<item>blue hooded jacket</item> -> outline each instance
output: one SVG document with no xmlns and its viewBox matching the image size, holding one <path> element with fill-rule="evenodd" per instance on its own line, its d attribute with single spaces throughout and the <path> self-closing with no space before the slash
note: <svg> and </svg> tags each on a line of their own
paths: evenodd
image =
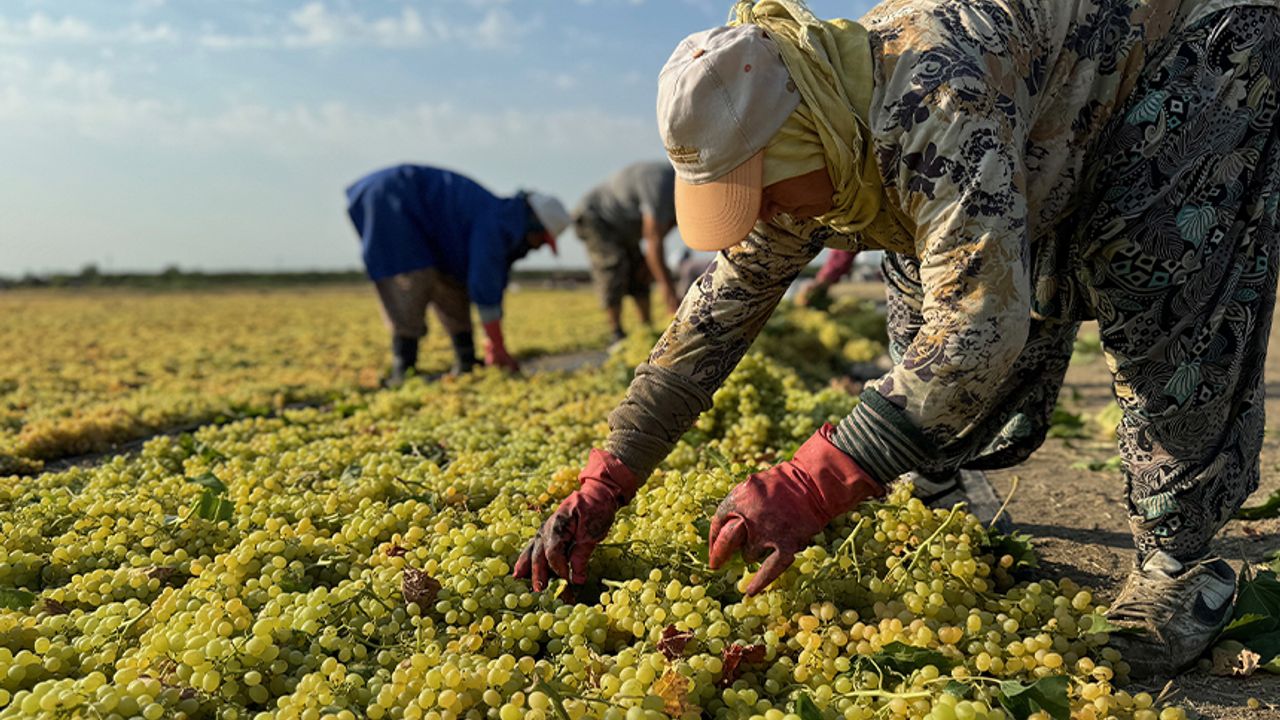
<svg viewBox="0 0 1280 720">
<path fill-rule="evenodd" d="M 512 260 L 527 252 L 528 207 L 522 194 L 511 198 L 499 198 L 469 178 L 447 170 L 406 164 L 375 171 L 347 187 L 348 213 L 362 242 L 362 254 L 368 275 L 372 281 L 415 270 L 434 268 L 465 285 L 484 322 L 501 317 L 501 304 Z"/>
</svg>

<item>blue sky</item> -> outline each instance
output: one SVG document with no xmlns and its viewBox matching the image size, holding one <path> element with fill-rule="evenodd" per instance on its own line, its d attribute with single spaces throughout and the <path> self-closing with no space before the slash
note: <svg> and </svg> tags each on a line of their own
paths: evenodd
<svg viewBox="0 0 1280 720">
<path fill-rule="evenodd" d="M 657 72 L 679 38 L 723 22 L 731 2 L 715 0 L 5 0 L 0 15 L 0 276 L 75 269 L 92 262 L 107 270 L 152 270 L 175 264 L 190 269 L 352 268 L 360 265 L 356 242 L 345 216 L 341 189 L 366 171 L 397 162 L 420 162 L 458 169 L 504 195 L 524 186 L 559 195 L 568 206 L 609 172 L 636 159 L 662 157 L 653 112 Z M 811 0 L 818 15 L 860 17 L 871 4 L 866 0 Z M 565 235 L 559 265 L 583 265 L 580 243 Z M 548 256 L 525 261 L 546 267 Z"/>
</svg>

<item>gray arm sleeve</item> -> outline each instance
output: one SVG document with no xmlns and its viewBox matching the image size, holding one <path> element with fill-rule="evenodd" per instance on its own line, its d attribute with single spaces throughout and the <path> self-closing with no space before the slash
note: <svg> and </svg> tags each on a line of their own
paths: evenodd
<svg viewBox="0 0 1280 720">
<path fill-rule="evenodd" d="M 610 433 L 605 448 L 644 479 L 661 463 L 701 414 L 712 406 L 712 397 L 752 344 L 797 274 L 821 250 L 823 233 L 813 233 L 808 239 L 772 226 L 759 226 L 746 240 L 720 253 L 705 274 L 694 284 L 674 319 L 651 353 L 648 362 L 639 367 L 622 404 L 609 415 Z"/>
</svg>

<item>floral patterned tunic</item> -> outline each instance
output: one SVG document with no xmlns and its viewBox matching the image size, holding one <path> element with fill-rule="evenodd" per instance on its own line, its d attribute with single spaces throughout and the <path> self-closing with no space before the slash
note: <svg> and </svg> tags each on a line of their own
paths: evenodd
<svg viewBox="0 0 1280 720">
<path fill-rule="evenodd" d="M 862 402 L 841 425 L 838 444 L 878 480 L 887 481 L 962 442 L 996 402 L 1000 381 L 1021 354 L 1033 318 L 1080 316 L 1079 302 L 1060 260 L 1064 252 L 1056 226 L 1070 211 L 1100 134 L 1136 84 L 1145 62 L 1175 25 L 1231 5 L 1254 4 L 1240 0 L 900 0 L 886 0 L 860 21 L 870 30 L 875 68 L 869 123 L 884 190 L 881 213 L 863 233 L 845 236 L 812 222 L 760 224 L 745 241 L 722 252 L 685 299 L 678 314 L 638 372 L 625 401 L 611 416 L 608 449 L 644 476 L 660 462 L 744 354 L 796 275 L 824 246 L 842 249 L 878 248 L 917 258 L 923 291 L 922 326 L 888 375 L 869 385 Z"/>
</svg>

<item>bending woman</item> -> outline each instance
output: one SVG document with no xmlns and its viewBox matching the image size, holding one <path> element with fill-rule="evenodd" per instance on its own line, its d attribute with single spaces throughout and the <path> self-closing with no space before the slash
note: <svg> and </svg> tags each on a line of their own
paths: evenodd
<svg viewBox="0 0 1280 720">
<path fill-rule="evenodd" d="M 606 448 L 593 450 L 578 489 L 551 515 L 515 565 L 541 589 L 553 574 L 583 583 L 589 555 L 626 502 L 695 420 L 753 341 L 794 277 L 823 248 L 884 248 L 893 370 L 868 386 L 852 414 L 806 441 L 792 460 L 744 479 L 720 504 L 709 535 L 713 568 L 740 550 L 749 561 L 764 560 L 747 592 L 768 586 L 826 524 L 907 471 L 931 477 L 1018 464 L 1043 442 L 1080 322 L 1097 319 L 1124 417 L 1119 432 L 1137 562 L 1109 617 L 1136 634 L 1115 637 L 1136 676 L 1169 673 L 1195 661 L 1229 615 L 1235 573 L 1209 551 L 1210 540 L 1257 486 L 1263 427 L 1263 364 L 1275 295 L 1280 163 L 1276 118 L 1280 80 L 1280 12 L 1275 3 L 1234 0 L 887 0 L 859 22 L 818 20 L 798 1 L 739 2 L 730 25 L 691 35 L 679 45 L 660 75 L 659 124 L 677 179 L 677 211 L 683 237 L 694 248 L 720 250 L 612 414 Z"/>
</svg>

